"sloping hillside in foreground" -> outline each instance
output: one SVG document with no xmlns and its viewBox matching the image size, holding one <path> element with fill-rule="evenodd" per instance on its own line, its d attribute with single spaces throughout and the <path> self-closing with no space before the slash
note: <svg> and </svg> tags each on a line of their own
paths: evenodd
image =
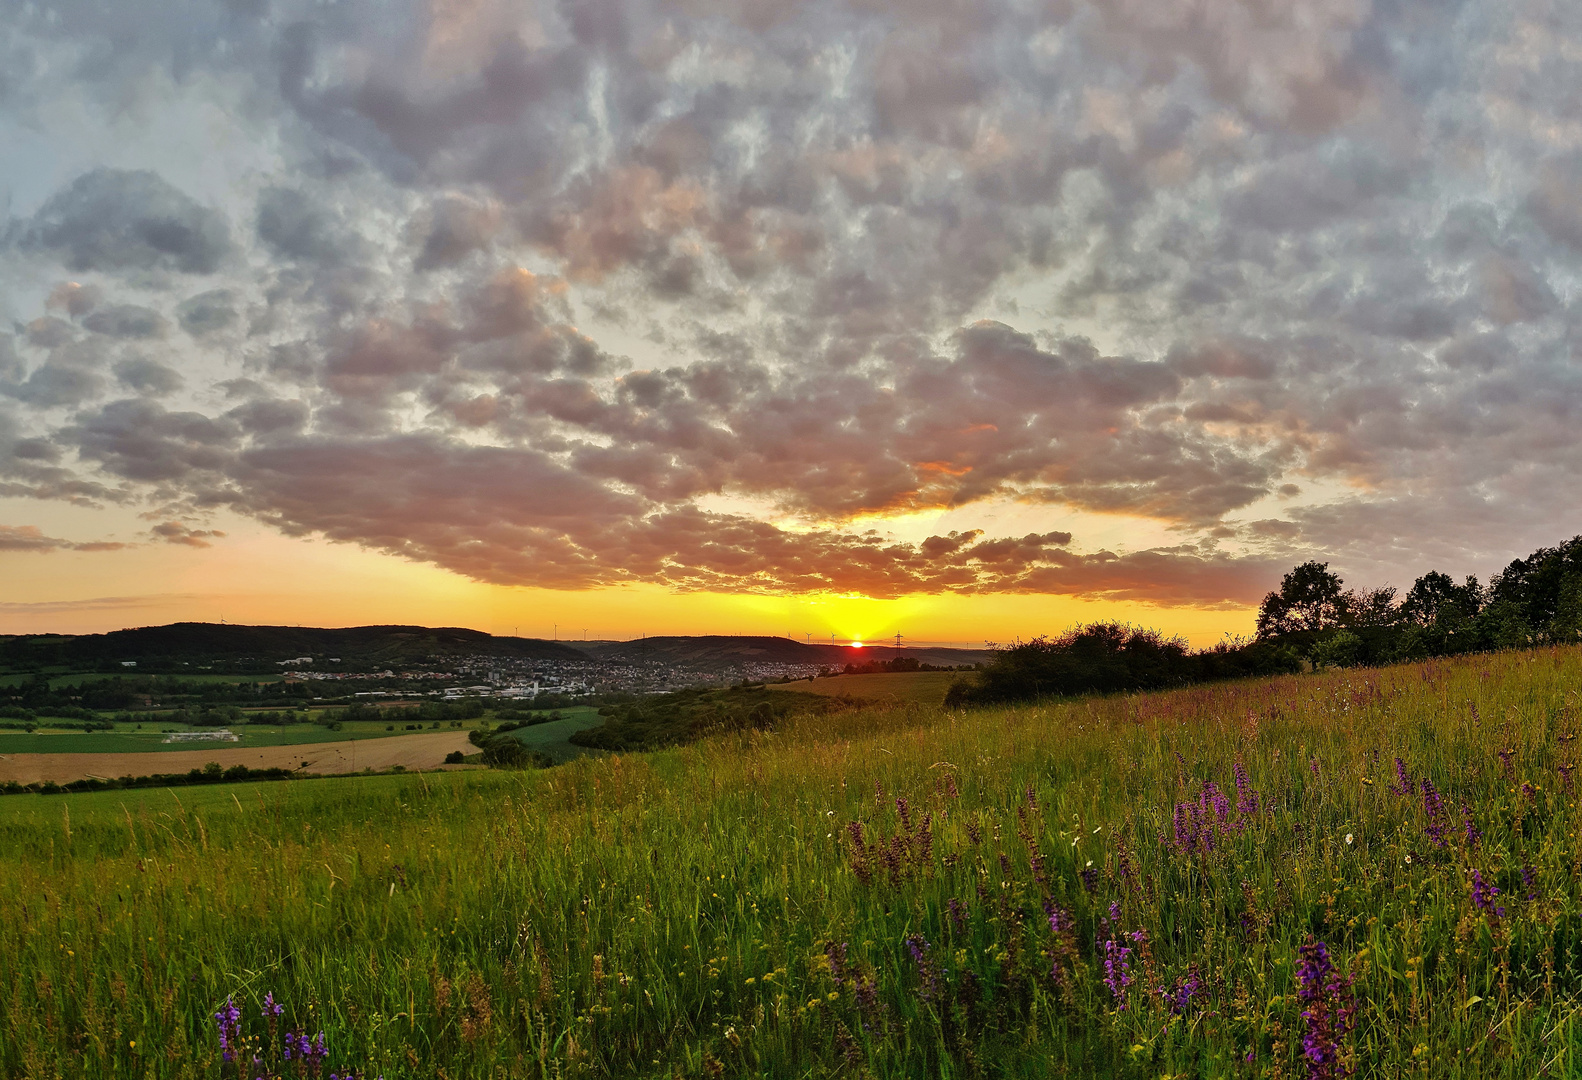
<svg viewBox="0 0 1582 1080">
<path fill-rule="evenodd" d="M 275 1030 L 326 1034 L 323 1074 L 355 1068 L 386 1077 L 1035 1077 L 1570 1076 L 1582 1072 L 1581 816 L 1573 793 L 1582 651 L 1567 648 L 1204 686 L 1174 692 L 956 713 L 913 704 L 830 712 L 652 754 L 614 754 L 541 771 L 393 776 L 0 800 L 0 985 L 6 990 L 0 1076 L 220 1076 L 214 1014 L 233 999 L 238 1017 L 227 1036 L 270 1059 L 264 1000 L 281 1004 Z"/>
</svg>

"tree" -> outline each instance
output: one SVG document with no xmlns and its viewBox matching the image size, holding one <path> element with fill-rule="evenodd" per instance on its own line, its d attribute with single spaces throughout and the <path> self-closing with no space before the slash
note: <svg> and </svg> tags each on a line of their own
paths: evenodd
<svg viewBox="0 0 1582 1080">
<path fill-rule="evenodd" d="M 1328 571 L 1328 564 L 1311 561 L 1298 566 L 1284 576 L 1279 591 L 1267 593 L 1260 607 L 1257 623 L 1257 637 L 1262 640 L 1305 631 L 1322 631 L 1340 626 L 1346 614 L 1346 594 L 1342 591 L 1343 580 L 1337 575 Z"/>
<path fill-rule="evenodd" d="M 1447 628 L 1464 623 L 1477 615 L 1483 606 L 1483 590 L 1475 577 L 1469 575 L 1464 585 L 1459 586 L 1447 575 L 1437 571 L 1431 571 L 1415 581 L 1401 605 L 1401 614 L 1404 619 L 1423 627 L 1442 625 Z"/>
<path fill-rule="evenodd" d="M 1312 658 L 1314 668 L 1322 668 L 1331 666 L 1342 667 L 1349 667 L 1360 663 L 1364 644 L 1361 638 L 1350 630 L 1342 629 L 1314 647 Z"/>
<path fill-rule="evenodd" d="M 1397 591 L 1394 587 L 1386 586 L 1373 589 L 1349 590 L 1343 595 L 1344 618 L 1347 626 L 1369 628 L 1394 626 L 1400 616 L 1400 610 L 1395 603 Z"/>
</svg>

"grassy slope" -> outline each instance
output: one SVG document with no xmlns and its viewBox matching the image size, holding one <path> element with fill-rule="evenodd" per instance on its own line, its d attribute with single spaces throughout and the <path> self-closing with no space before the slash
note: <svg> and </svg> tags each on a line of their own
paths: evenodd
<svg viewBox="0 0 1582 1080">
<path fill-rule="evenodd" d="M 1582 652 L 1560 650 L 1195 688 L 1172 693 L 953 715 L 917 706 L 850 711 L 662 753 L 587 758 L 547 771 L 394 777 L 0 800 L 0 1075 L 218 1076 L 208 1016 L 229 992 L 252 1013 L 267 988 L 331 1034 L 332 1067 L 358 1062 L 387 1077 L 583 1076 L 1072 1075 L 1296 1076 L 1304 1023 L 1293 979 L 1298 944 L 1316 933 L 1355 980 L 1359 1028 L 1346 1045 L 1363 1075 L 1503 1076 L 1576 1075 L 1582 990 L 1581 820 L 1555 769 L 1569 762 Z M 1262 797 L 1258 815 L 1232 815 L 1211 853 L 1172 852 L 1172 810 L 1210 778 L 1229 791 L 1238 760 Z M 1133 949 L 1128 1008 L 1118 1011 L 1093 944 L 1113 903 Z M 1389 791 L 1397 754 L 1414 777 L 1431 776 L 1450 808 L 1444 849 L 1426 835 L 1423 799 Z M 825 942 L 848 944 L 848 964 L 875 980 L 877 1009 L 865 1011 L 829 970 Z M 1192 968 L 1204 978 L 1206 998 L 1173 1018 L 1153 990 Z M 1468 892 L 1472 868 L 1503 889 L 1504 916 L 1478 910 Z M 854 856 L 848 825 L 891 853 Z M 1484 836 L 1470 845 L 1459 829 L 1463 802 Z M 1043 914 L 1048 901 L 1075 930 L 1057 937 Z M 904 943 L 914 934 L 929 942 L 922 973 Z M 1096 875 L 1091 896 L 1077 875 L 1091 861 Z"/>
<path fill-rule="evenodd" d="M 951 684 L 959 678 L 970 678 L 970 673 L 944 672 L 898 672 L 838 676 L 780 684 L 769 684 L 767 688 L 863 701 L 913 703 L 929 705 L 941 705 Z"/>
</svg>

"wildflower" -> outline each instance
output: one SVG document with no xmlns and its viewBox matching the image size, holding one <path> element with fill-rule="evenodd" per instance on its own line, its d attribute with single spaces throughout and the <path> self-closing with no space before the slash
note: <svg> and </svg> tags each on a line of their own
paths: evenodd
<svg viewBox="0 0 1582 1080">
<path fill-rule="evenodd" d="M 897 797 L 895 803 L 904 831 L 911 832 L 912 828 L 908 801 L 903 797 Z"/>
<path fill-rule="evenodd" d="M 931 946 L 922 938 L 913 936 L 907 938 L 905 944 L 917 968 L 920 981 L 919 999 L 925 1002 L 935 1001 L 941 999 L 944 984 L 937 967 L 929 953 Z"/>
<path fill-rule="evenodd" d="M 1118 1010 L 1125 1010 L 1128 989 L 1133 981 L 1131 966 L 1132 949 L 1124 943 L 1126 936 L 1118 933 L 1121 914 L 1119 902 L 1111 902 L 1108 915 L 1100 921 L 1110 936 L 1098 943 L 1104 958 L 1104 981 L 1117 1005 Z"/>
<path fill-rule="evenodd" d="M 1315 756 L 1310 759 L 1309 766 L 1311 774 L 1315 777 L 1317 777 L 1319 773 L 1319 759 Z"/>
<path fill-rule="evenodd" d="M 1215 816 L 1222 825 L 1228 821 L 1230 802 L 1227 796 L 1211 781 L 1205 781 L 1200 794 L 1200 805 L 1205 811 L 1212 806 Z"/>
<path fill-rule="evenodd" d="M 1522 885 L 1527 891 L 1527 900 L 1531 901 L 1536 899 L 1536 872 L 1529 862 L 1524 861 L 1521 871 Z"/>
<path fill-rule="evenodd" d="M 1483 834 L 1475 824 L 1470 805 L 1464 803 L 1462 808 L 1464 841 L 1468 849 L 1474 849 L 1482 839 Z"/>
<path fill-rule="evenodd" d="M 1399 756 L 1394 759 L 1397 782 L 1398 783 L 1390 788 L 1391 793 L 1399 796 L 1415 794 L 1416 788 L 1409 774 L 1403 761 Z"/>
<path fill-rule="evenodd" d="M 1252 817 L 1257 815 L 1259 810 L 1259 794 L 1251 788 L 1250 778 L 1244 765 L 1240 760 L 1233 764 L 1233 775 L 1238 798 L 1236 807 L 1239 814 L 1244 817 Z"/>
<path fill-rule="evenodd" d="M 1306 1030 L 1303 1039 L 1303 1055 L 1306 1060 L 1308 1080 L 1336 1080 L 1350 1073 L 1340 1058 L 1343 1041 L 1354 1025 L 1355 1007 L 1350 976 L 1342 978 L 1336 970 L 1324 942 L 1311 938 L 1299 948 L 1300 962 L 1296 971 L 1298 986 L 1297 996 Z"/>
<path fill-rule="evenodd" d="M 1514 749 L 1507 748 L 1498 751 L 1497 755 L 1501 761 L 1505 772 L 1509 776 L 1513 770 Z"/>
<path fill-rule="evenodd" d="M 1437 790 L 1429 779 L 1425 777 L 1421 783 L 1425 820 L 1425 832 L 1436 847 L 1444 847 L 1445 813 L 1443 802 Z"/>
<path fill-rule="evenodd" d="M 844 983 L 849 972 L 847 967 L 848 945 L 844 943 L 828 942 L 825 951 L 830 967 L 831 976 L 838 983 Z"/>
<path fill-rule="evenodd" d="M 1086 892 L 1092 894 L 1095 890 L 1099 874 L 1098 870 L 1094 868 L 1090 860 L 1087 865 L 1077 873 Z"/>
<path fill-rule="evenodd" d="M 968 920 L 968 914 L 964 905 L 957 899 L 951 898 L 948 902 L 948 912 L 951 925 L 957 934 L 964 933 L 967 928 Z"/>
<path fill-rule="evenodd" d="M 1496 900 L 1501 891 L 1498 887 L 1484 881 L 1480 870 L 1473 870 L 1471 897 L 1475 907 L 1485 913 L 1492 913 L 1496 919 L 1505 916 L 1505 908 L 1496 904 Z"/>
<path fill-rule="evenodd" d="M 1112 938 L 1103 941 L 1105 977 L 1103 981 L 1109 989 L 1120 1010 L 1125 1010 L 1127 991 L 1133 980 L 1131 969 L 1131 949 Z"/>
<path fill-rule="evenodd" d="M 852 984 L 854 998 L 858 1006 L 863 1030 L 870 1031 L 882 1024 L 885 1007 L 878 997 L 876 981 L 870 976 L 854 976 Z"/>
<path fill-rule="evenodd" d="M 230 1064 L 234 1059 L 234 1052 L 240 1048 L 240 1024 L 241 1014 L 232 997 L 228 996 L 226 1004 L 214 1014 L 223 1061 Z"/>
<path fill-rule="evenodd" d="M 1186 975 L 1176 978 L 1173 988 L 1160 985 L 1158 992 L 1165 1002 L 1172 1015 L 1180 1016 L 1186 1013 L 1193 1001 L 1202 991 L 1203 985 L 1195 965 L 1191 965 Z"/>
<path fill-rule="evenodd" d="M 1522 795 L 1529 805 L 1535 804 L 1536 800 L 1536 790 L 1533 784 L 1529 782 L 1523 782 L 1521 789 Z"/>
<path fill-rule="evenodd" d="M 1576 765 L 1569 763 L 1562 763 L 1557 768 L 1561 776 L 1563 787 L 1567 794 L 1573 793 L 1574 789 L 1573 772 Z"/>
<path fill-rule="evenodd" d="M 1352 833 L 1347 833 L 1344 838 L 1344 841 L 1347 846 L 1351 846 L 1353 843 L 1354 837 Z"/>
</svg>

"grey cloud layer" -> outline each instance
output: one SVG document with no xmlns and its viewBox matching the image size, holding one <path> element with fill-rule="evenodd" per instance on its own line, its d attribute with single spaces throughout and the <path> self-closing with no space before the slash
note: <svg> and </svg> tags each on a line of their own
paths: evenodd
<svg viewBox="0 0 1582 1080">
<path fill-rule="evenodd" d="M 1374 578 L 1418 570 L 1425 554 L 1469 570 L 1582 527 L 1572 504 L 1542 496 L 1579 480 L 1574 416 L 1582 402 L 1570 305 L 1582 250 L 1582 17 L 1538 2 L 1078 0 L 1057 4 L 434 3 L 120 8 L 11 9 L 13 71 L 0 107 L 34 122 L 62 92 L 108 111 L 160 75 L 179 86 L 225 88 L 234 124 L 281 150 L 269 176 L 239 175 L 232 196 L 204 202 L 185 162 L 158 169 L 91 166 L 5 227 L 9 272 L 65 281 L 0 347 L 0 495 L 153 502 L 187 517 L 216 507 L 441 564 L 484 580 L 570 586 L 645 579 L 687 588 L 1043 591 L 1185 603 L 1248 602 L 1282 563 L 1319 552 Z M 872 514 L 963 509 L 992 499 L 1154 519 L 1181 533 L 1177 546 L 1112 554 L 1063 533 L 896 542 L 852 523 Z M 611 340 L 639 341 L 662 361 L 627 359 Z"/>
</svg>

